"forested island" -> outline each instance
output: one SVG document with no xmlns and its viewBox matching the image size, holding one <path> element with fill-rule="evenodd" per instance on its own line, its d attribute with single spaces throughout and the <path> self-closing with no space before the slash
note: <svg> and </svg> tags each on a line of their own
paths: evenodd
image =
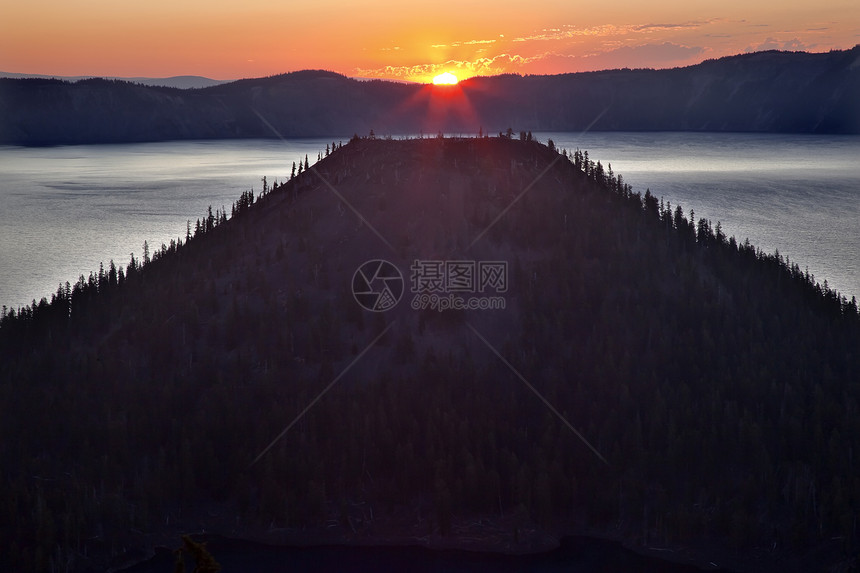
<svg viewBox="0 0 860 573">
<path fill-rule="evenodd" d="M 7 570 L 101 570 L 147 554 L 155 545 L 176 546 L 182 534 L 206 531 L 230 537 L 293 543 L 390 543 L 474 548 L 514 553 L 545 549 L 567 534 L 607 536 L 642 550 L 662 548 L 738 570 L 806 571 L 857 564 L 860 480 L 852 449 L 860 437 L 857 374 L 860 370 L 860 317 L 856 303 L 819 284 L 797 264 L 724 234 L 720 225 L 631 188 L 622 177 L 581 150 L 563 150 L 511 131 L 490 137 L 393 139 L 368 136 L 329 146 L 316 164 L 299 165 L 288 180 L 243 193 L 229 210 L 211 210 L 168 245 L 152 246 L 123 266 L 112 263 L 28 308 L 4 311 L 0 323 L 0 568 Z M 507 262 L 503 310 L 415 310 L 410 303 L 410 269 L 419 261 Z M 363 311 L 352 291 L 357 268 L 381 258 L 402 270 L 406 296 L 386 312 Z"/>
<path fill-rule="evenodd" d="M 355 80 L 333 72 L 308 70 L 264 78 L 250 79 L 199 89 L 183 89 L 143 85 L 119 80 L 89 79 L 75 82 L 47 79 L 0 79 L 0 144 L 41 145 L 239 138 L 310 137 L 369 132 L 410 134 L 475 133 L 481 128 L 492 133 L 513 126 L 530 131 L 580 131 L 585 129 L 623 131 L 696 131 L 860 134 L 860 46 L 849 50 L 815 53 L 770 51 L 726 57 L 683 68 L 620 70 L 540 76 L 508 75 L 472 78 L 452 87 Z"/>
</svg>

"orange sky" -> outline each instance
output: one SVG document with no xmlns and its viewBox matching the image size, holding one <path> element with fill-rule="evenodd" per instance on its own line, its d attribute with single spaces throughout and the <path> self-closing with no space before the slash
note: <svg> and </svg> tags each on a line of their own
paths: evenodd
<svg viewBox="0 0 860 573">
<path fill-rule="evenodd" d="M 848 48 L 860 43 L 860 0 L 655 0 L 647 3 L 640 0 L 539 0 L 510 2 L 505 0 L 319 0 L 296 3 L 279 0 L 145 0 L 141 2 L 119 2 L 115 0 L 31 0 L 5 3 L 0 20 L 0 71 L 69 76 L 83 75 L 164 77 L 178 75 L 202 75 L 217 79 L 254 77 L 310 68 L 328 69 L 352 76 L 425 81 L 446 70 L 461 77 L 507 73 L 558 73 L 622 67 L 670 67 L 695 63 L 704 59 L 762 49 L 823 51 Z"/>
</svg>

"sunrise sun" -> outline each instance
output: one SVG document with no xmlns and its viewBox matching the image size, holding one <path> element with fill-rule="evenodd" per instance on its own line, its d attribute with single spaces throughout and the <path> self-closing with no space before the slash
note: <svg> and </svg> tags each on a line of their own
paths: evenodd
<svg viewBox="0 0 860 573">
<path fill-rule="evenodd" d="M 449 72 L 445 72 L 434 77 L 432 81 L 434 85 L 454 85 L 458 83 L 458 78 L 453 74 Z"/>
</svg>

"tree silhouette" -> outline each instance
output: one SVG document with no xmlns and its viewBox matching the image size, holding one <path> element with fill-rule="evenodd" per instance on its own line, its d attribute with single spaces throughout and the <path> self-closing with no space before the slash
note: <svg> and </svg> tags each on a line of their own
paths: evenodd
<svg viewBox="0 0 860 573">
<path fill-rule="evenodd" d="M 184 558 L 184 553 L 188 552 L 195 562 L 195 567 L 192 573 L 218 573 L 221 569 L 220 565 L 208 551 L 204 542 L 195 542 L 189 535 L 182 535 L 182 546 L 173 552 L 176 557 L 175 568 L 175 573 L 184 573 L 185 569 Z"/>
</svg>

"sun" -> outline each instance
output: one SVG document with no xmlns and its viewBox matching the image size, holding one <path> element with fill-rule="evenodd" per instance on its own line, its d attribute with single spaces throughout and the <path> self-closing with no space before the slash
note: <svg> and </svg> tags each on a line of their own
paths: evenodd
<svg viewBox="0 0 860 573">
<path fill-rule="evenodd" d="M 449 72 L 445 72 L 434 77 L 432 81 L 434 85 L 454 85 L 458 83 L 458 78 L 453 74 Z"/>
</svg>

